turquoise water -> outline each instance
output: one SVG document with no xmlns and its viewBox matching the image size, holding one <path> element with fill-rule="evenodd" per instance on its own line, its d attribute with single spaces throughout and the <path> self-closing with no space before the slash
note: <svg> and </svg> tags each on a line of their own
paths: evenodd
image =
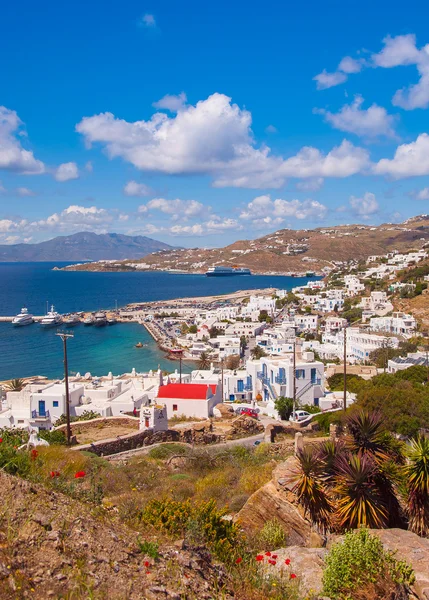
<svg viewBox="0 0 429 600">
<path fill-rule="evenodd" d="M 11 316 L 17 314 L 23 305 L 34 315 L 44 314 L 47 301 L 54 304 L 59 313 L 112 308 L 117 300 L 119 307 L 133 302 L 171 299 L 180 297 L 201 296 L 229 293 L 240 290 L 272 287 L 287 289 L 303 284 L 309 279 L 278 276 L 247 276 L 208 278 L 203 275 L 187 275 L 151 272 L 98 273 L 53 271 L 53 266 L 64 266 L 65 263 L 0 263 L 0 315 Z M 69 343 L 69 371 L 104 375 L 111 371 L 115 374 L 129 372 L 134 366 L 138 372 L 156 369 L 160 365 L 162 369 L 174 370 L 178 363 L 168 360 L 142 326 L 137 324 L 119 324 L 101 328 L 78 326 L 71 330 L 75 336 Z M 0 380 L 35 375 L 44 375 L 55 378 L 62 375 L 62 351 L 61 340 L 55 336 L 55 329 L 45 330 L 37 324 L 16 329 L 9 323 L 0 323 Z M 140 349 L 134 347 L 138 341 L 148 345 Z"/>
<path fill-rule="evenodd" d="M 80 372 L 82 375 L 89 371 L 94 375 L 106 375 L 110 371 L 115 375 L 131 371 L 133 367 L 138 371 L 146 371 L 160 367 L 164 370 L 172 371 L 178 367 L 178 362 L 169 360 L 165 356 L 158 348 L 143 326 L 136 323 L 119 324 L 103 327 L 86 327 L 82 324 L 66 331 L 74 333 L 74 338 L 68 340 L 68 360 L 70 373 Z M 43 375 L 54 378 L 63 376 L 63 348 L 61 339 L 55 335 L 56 329 L 44 329 L 36 323 L 25 327 L 15 328 L 9 323 L 0 323 L 1 356 L 0 363 L 0 380 L 37 375 Z M 137 341 L 146 345 L 142 348 L 134 348 Z M 183 371 L 189 371 L 190 367 L 184 365 Z"/>
</svg>

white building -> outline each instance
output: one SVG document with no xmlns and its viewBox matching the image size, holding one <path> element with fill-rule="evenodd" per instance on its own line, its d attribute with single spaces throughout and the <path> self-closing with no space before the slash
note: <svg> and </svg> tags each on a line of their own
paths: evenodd
<svg viewBox="0 0 429 600">
<path fill-rule="evenodd" d="M 353 275 L 346 275 L 344 278 L 344 282 L 346 290 L 346 294 L 349 296 L 353 296 L 358 294 L 365 289 L 365 284 L 361 283 L 359 279 Z"/>
<path fill-rule="evenodd" d="M 386 292 L 382 291 L 372 291 L 369 297 L 363 297 L 358 307 L 362 308 L 363 314 L 364 317 L 374 315 L 384 316 L 385 315 L 393 310 L 393 304 L 388 300 Z"/>
<path fill-rule="evenodd" d="M 274 404 L 276 398 L 280 396 L 293 397 L 294 393 L 294 382 L 295 380 L 296 398 L 299 405 L 307 404 L 318 405 L 320 399 L 324 394 L 324 366 L 322 362 L 314 360 L 314 354 L 310 352 L 305 352 L 301 354 L 297 353 L 295 369 L 293 373 L 293 353 L 277 357 L 263 357 L 259 360 L 249 360 L 245 366 L 253 388 L 253 398 L 259 393 L 267 404 L 266 412 L 271 416 L 278 417 Z"/>
<path fill-rule="evenodd" d="M 296 314 L 294 317 L 294 323 L 297 331 L 299 332 L 312 331 L 316 331 L 318 327 L 318 315 L 308 314 L 302 315 Z"/>
<path fill-rule="evenodd" d="M 342 330 L 347 326 L 347 319 L 335 316 L 331 316 L 326 318 L 325 325 L 325 332 L 328 334 L 333 334 L 337 333 Z"/>
<path fill-rule="evenodd" d="M 226 358 L 233 355 L 240 355 L 240 337 L 232 336 L 220 335 L 215 338 L 210 339 L 209 343 L 211 347 L 217 351 L 219 359 Z"/>
<path fill-rule="evenodd" d="M 388 361 L 388 373 L 396 373 L 397 371 L 404 370 L 413 366 L 419 365 L 427 367 L 429 366 L 428 359 L 428 354 L 424 352 L 417 352 L 413 353 L 408 353 L 406 357 L 394 357 Z"/>
<path fill-rule="evenodd" d="M 187 417 L 204 418 L 208 418 L 213 415 L 213 410 L 214 406 L 222 401 L 220 392 L 219 385 L 195 383 L 181 383 L 172 384 L 160 385 L 156 400 L 158 404 L 165 404 L 170 418 L 175 415 L 179 416 L 183 415 Z"/>
<path fill-rule="evenodd" d="M 371 330 L 399 335 L 409 338 L 415 335 L 417 324 L 415 318 L 410 314 L 399 312 L 395 312 L 390 316 L 370 318 L 370 326 Z"/>
</svg>

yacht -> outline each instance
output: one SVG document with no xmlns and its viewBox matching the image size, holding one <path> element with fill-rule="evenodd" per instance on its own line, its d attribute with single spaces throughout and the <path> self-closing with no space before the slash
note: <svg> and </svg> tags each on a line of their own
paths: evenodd
<svg viewBox="0 0 429 600">
<path fill-rule="evenodd" d="M 80 320 L 78 315 L 72 314 L 73 315 L 68 315 L 63 321 L 66 327 L 73 327 L 80 323 Z"/>
<path fill-rule="evenodd" d="M 217 266 L 209 267 L 206 273 L 206 276 L 211 277 L 227 276 L 242 275 L 251 275 L 251 271 L 247 268 Z"/>
<path fill-rule="evenodd" d="M 95 318 L 94 325 L 97 326 L 104 326 L 107 324 L 107 320 L 106 315 L 104 312 L 98 312 L 95 314 Z"/>
<path fill-rule="evenodd" d="M 94 316 L 90 314 L 83 320 L 84 325 L 87 326 L 93 325 L 95 321 Z"/>
<path fill-rule="evenodd" d="M 33 315 L 29 314 L 28 309 L 24 307 L 23 307 L 18 315 L 12 320 L 12 324 L 15 326 L 23 326 L 28 325 L 33 323 L 34 321 Z"/>
<path fill-rule="evenodd" d="M 51 310 L 47 312 L 47 314 L 41 319 L 40 323 L 43 327 L 47 328 L 48 327 L 54 327 L 60 325 L 63 321 L 62 317 L 59 313 L 55 311 L 55 309 L 53 305 L 51 305 Z"/>
<path fill-rule="evenodd" d="M 117 323 L 117 319 L 113 316 L 107 318 L 107 323 L 108 325 L 112 325 Z"/>
</svg>

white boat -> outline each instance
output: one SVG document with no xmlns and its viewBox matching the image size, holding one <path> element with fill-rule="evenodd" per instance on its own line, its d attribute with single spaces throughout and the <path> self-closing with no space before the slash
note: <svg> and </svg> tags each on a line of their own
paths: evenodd
<svg viewBox="0 0 429 600">
<path fill-rule="evenodd" d="M 85 326 L 89 326 L 94 324 L 95 320 L 93 315 L 88 315 L 84 320 L 83 322 Z"/>
<path fill-rule="evenodd" d="M 79 319 L 78 315 L 73 314 L 68 316 L 63 319 L 63 322 L 66 327 L 71 327 L 75 326 L 80 323 L 80 319 Z"/>
<path fill-rule="evenodd" d="M 62 317 L 59 313 L 55 311 L 55 309 L 53 305 L 51 305 L 51 310 L 47 312 L 47 314 L 41 319 L 40 323 L 43 327 L 47 328 L 48 327 L 54 327 L 60 325 L 63 321 Z"/>
<path fill-rule="evenodd" d="M 94 325 L 97 326 L 104 326 L 107 324 L 107 320 L 106 315 L 104 312 L 97 312 L 95 315 Z"/>
<path fill-rule="evenodd" d="M 117 319 L 114 317 L 108 317 L 107 319 L 107 323 L 108 325 L 112 325 L 117 323 Z"/>
<path fill-rule="evenodd" d="M 28 325 L 33 323 L 34 321 L 33 315 L 29 314 L 27 307 L 23 307 L 18 315 L 12 320 L 12 324 L 15 326 L 23 326 Z"/>
</svg>

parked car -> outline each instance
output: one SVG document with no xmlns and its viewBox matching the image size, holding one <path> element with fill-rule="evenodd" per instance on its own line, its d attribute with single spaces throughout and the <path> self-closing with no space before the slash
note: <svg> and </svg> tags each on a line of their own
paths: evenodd
<svg viewBox="0 0 429 600">
<path fill-rule="evenodd" d="M 306 411 L 302 410 L 296 410 L 294 415 L 292 414 L 289 420 L 289 421 L 296 422 L 300 422 L 305 420 L 312 415 Z"/>
<path fill-rule="evenodd" d="M 242 416 L 243 415 L 249 416 L 255 419 L 258 419 L 258 413 L 254 410 L 250 408 L 244 408 L 241 412 Z"/>
</svg>

